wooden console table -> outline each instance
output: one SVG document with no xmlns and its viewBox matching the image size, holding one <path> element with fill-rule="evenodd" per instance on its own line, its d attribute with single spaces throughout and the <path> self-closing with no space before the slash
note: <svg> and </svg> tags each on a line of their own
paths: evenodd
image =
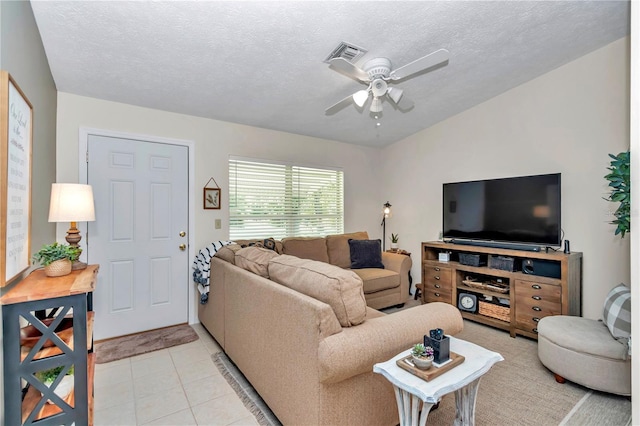
<svg viewBox="0 0 640 426">
<path fill-rule="evenodd" d="M 3 323 L 4 377 L 4 391 L 5 423 L 12 425 L 51 424 L 93 424 L 93 375 L 95 363 L 92 334 L 93 327 L 92 294 L 95 288 L 99 265 L 89 265 L 86 269 L 73 271 L 70 275 L 52 278 L 45 275 L 43 270 L 36 270 L 1 297 Z M 73 366 L 73 389 L 67 397 L 61 398 L 53 392 L 63 378 L 54 381 L 50 388 L 35 377 L 34 373 L 58 367 L 66 368 Z M 42 334 L 37 342 L 29 344 L 22 340 L 21 329 L 27 322 Z M 65 317 L 71 318 L 72 328 L 65 333 L 57 328 Z M 43 322 L 45 316 L 54 320 L 48 325 Z"/>
<path fill-rule="evenodd" d="M 521 335 L 537 339 L 537 324 L 541 318 L 550 315 L 581 315 L 582 253 L 574 252 L 566 254 L 560 251 L 537 252 L 500 248 L 460 245 L 437 241 L 422 243 L 422 302 L 426 303 L 438 301 L 452 304 L 460 309 L 459 302 L 461 293 L 469 294 L 477 300 L 475 306 L 471 303 L 469 309 L 461 309 L 464 318 L 509 331 L 511 336 Z M 507 292 L 500 292 L 491 287 L 485 288 L 470 287 L 467 283 L 470 279 L 485 282 L 495 281 L 506 287 Z M 490 265 L 490 256 L 502 261 L 511 261 L 514 266 L 512 270 L 498 269 Z M 450 252 L 450 261 L 440 263 L 438 254 L 442 252 Z M 476 266 L 465 264 L 469 256 L 480 260 L 480 264 Z"/>
</svg>

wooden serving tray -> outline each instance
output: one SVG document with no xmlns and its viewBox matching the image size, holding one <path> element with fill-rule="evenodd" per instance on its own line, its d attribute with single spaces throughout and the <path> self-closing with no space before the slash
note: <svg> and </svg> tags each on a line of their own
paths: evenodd
<svg viewBox="0 0 640 426">
<path fill-rule="evenodd" d="M 451 361 L 439 367 L 433 365 L 427 370 L 420 370 L 404 361 L 411 358 L 411 354 L 396 361 L 398 366 L 428 382 L 429 381 L 439 376 L 464 362 L 465 357 L 454 352 L 450 352 Z"/>
</svg>

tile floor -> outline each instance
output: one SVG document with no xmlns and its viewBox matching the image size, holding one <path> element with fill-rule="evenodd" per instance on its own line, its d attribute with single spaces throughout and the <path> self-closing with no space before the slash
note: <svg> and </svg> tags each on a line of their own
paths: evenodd
<svg viewBox="0 0 640 426">
<path fill-rule="evenodd" d="M 134 425 L 257 425 L 254 416 L 247 410 L 215 366 L 210 356 L 221 349 L 200 323 L 193 326 L 200 338 L 194 342 L 105 364 L 97 364 L 95 373 L 94 404 L 94 422 L 95 426 Z"/>
</svg>

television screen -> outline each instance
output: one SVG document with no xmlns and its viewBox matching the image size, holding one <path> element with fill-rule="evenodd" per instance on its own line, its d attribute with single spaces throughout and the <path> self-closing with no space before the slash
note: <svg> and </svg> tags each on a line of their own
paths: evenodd
<svg viewBox="0 0 640 426">
<path fill-rule="evenodd" d="M 560 200 L 561 196 L 561 174 L 552 174 L 443 184 L 443 238 L 539 244 L 550 246 L 559 246 L 561 242 Z"/>
</svg>

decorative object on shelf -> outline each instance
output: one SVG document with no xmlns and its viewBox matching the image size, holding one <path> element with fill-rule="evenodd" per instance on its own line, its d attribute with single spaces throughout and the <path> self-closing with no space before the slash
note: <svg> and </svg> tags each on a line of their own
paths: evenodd
<svg viewBox="0 0 640 426">
<path fill-rule="evenodd" d="M 449 262 L 450 258 L 450 252 L 440 252 L 438 255 L 438 260 L 441 262 Z"/>
<path fill-rule="evenodd" d="M 54 393 L 64 400 L 70 394 L 74 387 L 74 379 L 73 375 L 74 371 L 73 365 L 71 365 L 62 378 L 58 382 L 54 389 Z M 50 388 L 59 376 L 65 370 L 65 366 L 60 366 L 48 370 L 36 372 L 35 375 L 37 379 Z M 55 404 L 51 400 L 47 400 L 47 404 Z"/>
<path fill-rule="evenodd" d="M 432 364 L 434 357 L 434 349 L 430 346 L 426 346 L 422 343 L 414 345 L 412 349 L 412 360 L 415 367 L 422 370 L 426 370 L 430 368 Z"/>
<path fill-rule="evenodd" d="M 391 233 L 391 238 L 390 236 L 391 242 L 391 249 L 397 250 L 398 248 L 399 235 L 397 234 Z"/>
<path fill-rule="evenodd" d="M 487 264 L 487 255 L 482 254 L 460 253 L 458 255 L 460 264 L 468 266 L 483 266 Z"/>
<path fill-rule="evenodd" d="M 43 245 L 39 251 L 35 253 L 32 257 L 33 262 L 42 264 L 44 267 L 45 274 L 50 277 L 62 276 L 71 273 L 73 261 L 77 260 L 80 253 L 80 249 L 72 246 L 55 242 L 54 244 Z"/>
<path fill-rule="evenodd" d="M 458 295 L 458 309 L 474 313 L 477 312 L 478 307 L 477 298 L 476 294 L 460 292 Z"/>
<path fill-rule="evenodd" d="M 87 264 L 78 260 L 83 250 L 78 246 L 82 238 L 80 232 L 77 228 L 77 222 L 95 221 L 95 216 L 94 201 L 92 188 L 91 185 L 67 183 L 53 183 L 51 191 L 51 196 L 48 222 L 70 222 L 70 227 L 65 238 L 69 245 L 77 250 L 77 255 L 73 260 L 72 270 L 86 269 Z"/>
<path fill-rule="evenodd" d="M 203 190 L 203 209 L 221 209 L 221 190 L 213 177 L 211 177 L 205 186 Z M 216 187 L 208 187 L 212 180 Z"/>
<path fill-rule="evenodd" d="M 383 218 L 381 224 L 382 228 L 383 226 L 382 250 L 385 251 L 386 229 L 386 220 L 391 214 L 391 209 L 392 205 L 387 201 L 383 206 Z"/>
<path fill-rule="evenodd" d="M 491 268 L 512 272 L 516 271 L 515 266 L 514 258 L 509 256 L 493 255 L 489 255 L 488 267 Z"/>
<path fill-rule="evenodd" d="M 466 276 L 462 283 L 469 287 L 480 289 L 489 290 L 504 294 L 509 293 L 509 284 L 501 281 L 503 280 L 499 278 L 491 280 L 488 282 L 480 282 L 475 278 L 470 276 Z"/>
<path fill-rule="evenodd" d="M 0 262 L 0 288 L 15 279 L 28 268 L 31 250 L 30 243 L 31 220 L 32 148 L 33 109 L 30 102 L 8 72 L 0 71 L 0 134 L 0 174 L 2 181 L 0 188 L 0 250 L 3 258 Z"/>
<path fill-rule="evenodd" d="M 622 152 L 617 155 L 609 154 L 611 160 L 610 167 L 606 168 L 610 171 L 604 178 L 609 181 L 608 185 L 612 190 L 606 200 L 620 204 L 614 213 L 615 219 L 609 223 L 616 225 L 615 235 L 620 234 L 623 239 L 625 235 L 630 229 L 630 151 Z"/>
</svg>

